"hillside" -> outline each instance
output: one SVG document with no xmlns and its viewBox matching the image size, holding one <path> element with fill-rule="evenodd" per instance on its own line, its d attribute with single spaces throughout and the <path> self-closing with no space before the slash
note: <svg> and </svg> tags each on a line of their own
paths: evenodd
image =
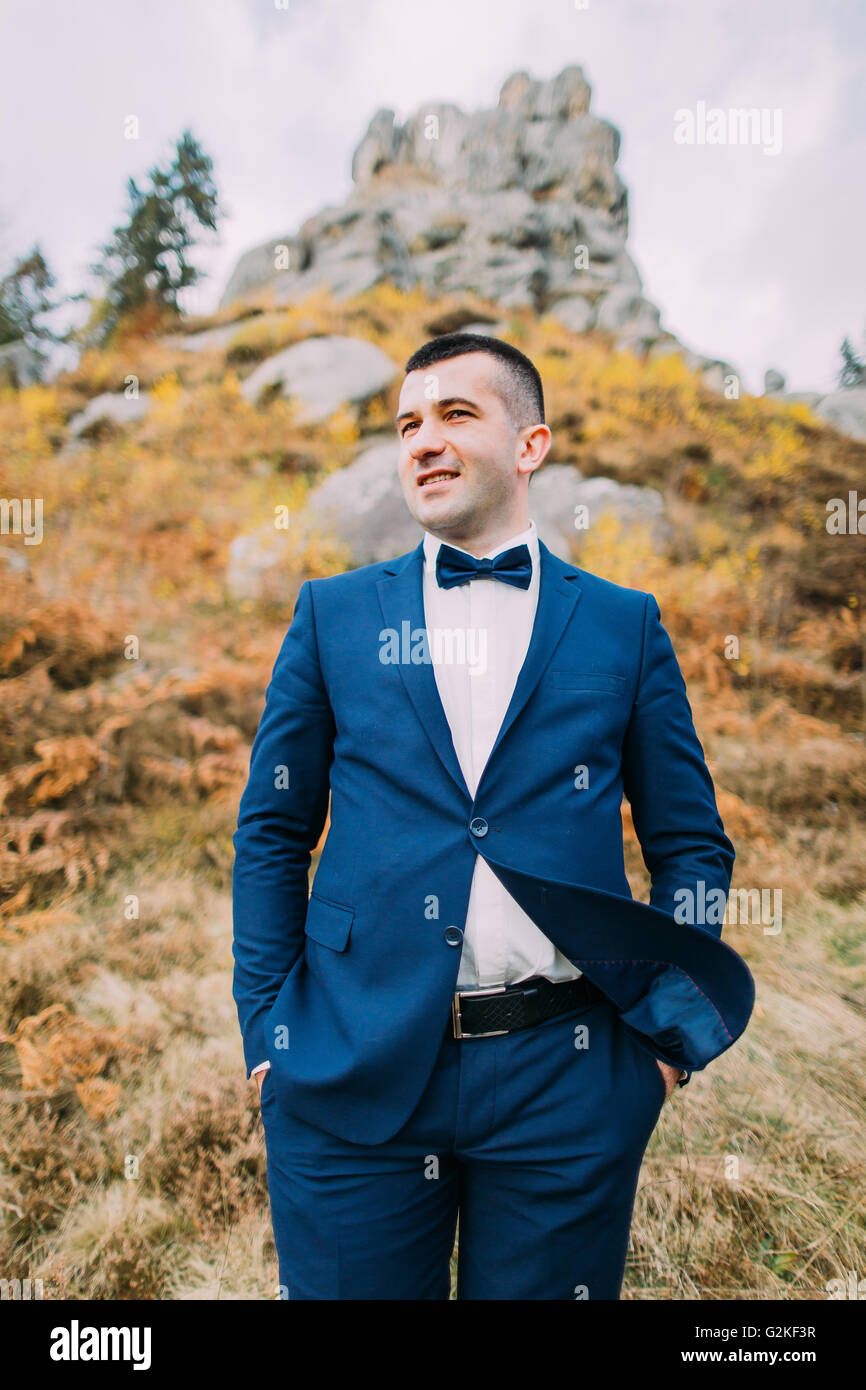
<svg viewBox="0 0 866 1390">
<path fill-rule="evenodd" d="M 339 302 L 322 289 L 289 307 L 264 292 L 184 331 L 224 328 L 208 350 L 185 352 L 176 340 L 131 336 L 53 383 L 0 393 L 1 496 L 44 499 L 43 543 L 5 534 L 1 551 L 6 599 L 0 625 L 0 790 L 5 816 L 0 857 L 0 1263 L 10 1276 L 43 1278 L 46 1298 L 268 1298 L 277 1279 L 266 1201 L 264 1145 L 252 1088 L 245 1080 L 231 986 L 230 839 L 267 678 L 292 612 L 290 601 L 234 598 L 226 580 L 229 543 L 284 508 L 298 518 L 310 487 L 354 458 L 365 439 L 391 428 L 399 386 L 315 425 L 301 423 L 290 399 L 249 404 L 240 387 L 259 363 L 286 346 L 326 332 L 369 340 L 399 363 L 444 324 L 503 313 L 491 302 L 380 285 Z M 866 447 L 824 425 L 804 404 L 714 393 L 677 353 L 645 360 L 617 350 L 611 333 L 576 334 L 552 317 L 524 307 L 508 312 L 506 336 L 535 360 L 545 384 L 554 463 L 662 492 L 673 536 L 663 549 L 639 531 L 603 524 L 576 538 L 575 564 L 656 595 L 679 658 L 737 861 L 733 888 L 783 893 L 781 930 L 753 922 L 725 927 L 725 937 L 748 961 L 759 984 L 756 1015 L 743 1040 L 667 1105 L 644 1162 L 624 1297 L 824 1297 L 827 1282 L 859 1268 L 863 1234 L 866 826 L 863 537 L 827 532 L 827 503 L 863 486 Z M 139 420 L 71 438 L 68 424 L 98 392 L 119 392 L 133 375 L 152 406 Z M 289 525 L 283 570 L 287 590 L 350 563 L 341 545 Z M 628 873 L 635 897 L 650 887 L 624 806 Z"/>
</svg>

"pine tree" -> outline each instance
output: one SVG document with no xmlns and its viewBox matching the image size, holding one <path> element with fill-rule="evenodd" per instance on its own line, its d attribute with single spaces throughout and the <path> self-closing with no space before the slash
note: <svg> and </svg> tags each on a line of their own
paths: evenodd
<svg viewBox="0 0 866 1390">
<path fill-rule="evenodd" d="M 12 270 L 0 280 L 0 345 L 23 339 L 31 350 L 36 351 L 38 340 L 54 338 L 51 330 L 40 322 L 40 317 L 58 307 L 47 293 L 55 287 L 55 278 L 37 244 L 28 255 L 17 260 Z"/>
<path fill-rule="evenodd" d="M 174 160 L 168 170 L 156 166 L 148 172 L 150 187 L 140 188 L 131 176 L 128 181 L 129 214 L 125 225 L 115 228 L 112 240 L 101 248 L 101 259 L 90 267 L 105 284 L 105 296 L 96 313 L 100 340 L 106 342 L 122 321 L 149 308 L 155 323 L 179 315 L 178 294 L 198 281 L 200 273 L 187 261 L 187 253 L 194 244 L 199 226 L 215 231 L 218 217 L 222 215 L 217 205 L 217 190 L 212 177 L 212 161 L 187 129 L 177 142 Z"/>
<path fill-rule="evenodd" d="M 847 336 L 843 341 L 840 349 L 843 361 L 843 365 L 839 372 L 838 381 L 840 388 L 849 388 L 866 384 L 866 361 L 858 356 Z"/>
</svg>

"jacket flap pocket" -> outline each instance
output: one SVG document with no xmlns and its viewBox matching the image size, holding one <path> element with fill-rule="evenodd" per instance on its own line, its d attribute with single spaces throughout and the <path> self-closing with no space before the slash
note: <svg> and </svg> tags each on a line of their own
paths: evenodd
<svg viewBox="0 0 866 1390">
<path fill-rule="evenodd" d="M 342 951 L 346 949 L 355 913 L 353 908 L 332 903 L 318 896 L 313 892 L 309 899 L 305 925 L 305 933 L 318 943 L 337 951 Z"/>
<path fill-rule="evenodd" d="M 552 675 L 553 686 L 557 688 L 572 689 L 602 690 L 617 694 L 625 693 L 626 683 L 626 678 L 620 675 L 594 672 L 586 672 L 567 670 L 553 670 Z"/>
</svg>

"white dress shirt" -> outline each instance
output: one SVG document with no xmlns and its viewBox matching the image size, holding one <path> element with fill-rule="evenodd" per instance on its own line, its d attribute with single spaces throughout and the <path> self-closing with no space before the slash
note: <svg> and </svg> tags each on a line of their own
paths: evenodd
<svg viewBox="0 0 866 1390">
<path fill-rule="evenodd" d="M 423 599 L 428 639 L 437 686 L 463 776 L 473 798 L 503 720 L 528 649 L 538 601 L 540 569 L 537 529 L 533 520 L 527 528 L 486 553 L 490 558 L 525 541 L 532 561 L 532 580 L 527 590 L 485 576 L 444 590 L 436 580 L 436 559 L 441 541 L 426 529 L 424 535 Z M 478 853 L 471 885 L 457 985 L 460 990 L 515 983 L 536 975 L 558 981 L 577 977 L 582 973 L 542 934 Z M 465 661 L 449 659 L 449 647 L 445 640 L 436 645 L 435 629 L 465 630 Z M 450 654 L 460 649 L 453 643 Z"/>
<path fill-rule="evenodd" d="M 526 541 L 532 562 L 532 579 L 526 591 L 491 578 L 480 578 L 445 590 L 438 585 L 435 568 L 440 539 L 425 529 L 423 541 L 423 595 L 425 622 L 435 679 L 463 776 L 473 798 L 505 714 L 528 649 L 536 611 L 540 580 L 540 563 L 535 521 L 486 554 L 490 557 Z M 478 853 L 471 883 L 457 983 L 459 990 L 515 983 L 533 976 L 542 976 L 558 982 L 583 974 L 542 934 Z M 456 641 L 436 640 L 436 629 L 465 632 L 464 651 Z M 252 1069 L 251 1075 L 271 1065 L 266 1061 Z M 455 654 L 466 659 L 450 660 Z"/>
</svg>

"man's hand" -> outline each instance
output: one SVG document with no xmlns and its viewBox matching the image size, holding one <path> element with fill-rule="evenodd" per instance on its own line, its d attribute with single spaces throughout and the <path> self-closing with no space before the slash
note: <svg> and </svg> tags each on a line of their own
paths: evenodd
<svg viewBox="0 0 866 1390">
<path fill-rule="evenodd" d="M 681 1076 L 681 1069 L 664 1063 L 657 1059 L 656 1060 L 664 1078 L 666 1091 L 665 1096 L 665 1102 L 669 1099 L 675 1088 Z"/>
<path fill-rule="evenodd" d="M 263 1082 L 265 1077 L 268 1073 L 268 1069 L 264 1069 L 254 1074 L 258 1087 L 258 1095 L 261 1103 L 261 1094 Z"/>
</svg>

